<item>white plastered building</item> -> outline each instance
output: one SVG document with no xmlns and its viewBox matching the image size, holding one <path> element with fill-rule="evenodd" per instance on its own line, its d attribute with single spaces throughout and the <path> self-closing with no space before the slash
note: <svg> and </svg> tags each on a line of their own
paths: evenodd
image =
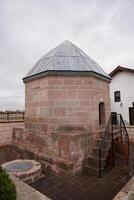
<svg viewBox="0 0 134 200">
<path fill-rule="evenodd" d="M 134 125 L 134 69 L 125 68 L 125 67 L 118 66 L 118 67 L 113 70 L 110 74 L 110 75 L 112 79 L 110 86 L 111 107 L 111 112 L 116 112 L 117 114 L 121 114 L 123 118 L 127 124 Z"/>
</svg>

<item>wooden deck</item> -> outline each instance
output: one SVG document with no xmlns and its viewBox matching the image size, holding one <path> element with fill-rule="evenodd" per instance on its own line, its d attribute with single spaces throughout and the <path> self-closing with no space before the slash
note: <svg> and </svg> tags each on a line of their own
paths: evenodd
<svg viewBox="0 0 134 200">
<path fill-rule="evenodd" d="M 44 177 L 32 184 L 30 185 L 53 200 L 112 200 L 113 198 L 130 178 L 127 170 L 123 168 L 118 166 L 118 167 L 114 168 L 109 174 L 104 177 L 100 179 L 91 175 L 85 175 L 87 176 L 79 175 L 71 177 L 61 177 L 54 175 L 50 173 L 46 173 Z"/>
</svg>

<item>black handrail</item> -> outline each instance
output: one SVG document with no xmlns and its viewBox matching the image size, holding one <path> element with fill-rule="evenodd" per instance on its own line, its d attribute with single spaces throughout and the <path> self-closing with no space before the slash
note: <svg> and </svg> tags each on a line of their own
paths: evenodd
<svg viewBox="0 0 134 200">
<path fill-rule="evenodd" d="M 114 168 L 115 166 L 115 154 L 114 151 L 115 153 L 114 144 L 114 139 L 113 126 L 112 119 L 111 122 L 111 129 L 112 143 L 112 164 Z M 112 115 L 111 116 L 112 118 Z"/>
<path fill-rule="evenodd" d="M 99 145 L 99 148 L 102 149 L 103 143 L 105 140 L 107 136 L 108 138 L 108 133 L 107 135 L 109 126 L 111 123 L 111 113 L 106 127 L 106 128 L 104 133 L 102 137 L 102 139 Z"/>
<path fill-rule="evenodd" d="M 101 179 L 102 173 L 102 158 L 103 150 L 107 147 L 105 146 L 107 142 L 110 142 L 112 145 L 112 163 L 114 168 L 115 164 L 115 152 L 114 145 L 115 147 L 114 142 L 114 126 L 115 124 L 116 129 L 120 128 L 120 132 L 121 144 L 123 140 L 124 139 L 128 146 L 128 163 L 129 161 L 129 138 L 127 130 L 123 119 L 121 114 L 115 114 L 114 112 L 114 117 L 116 117 L 116 121 L 118 121 L 114 124 L 113 119 L 113 115 L 111 112 L 109 119 L 103 136 L 102 139 L 99 144 L 99 176 Z M 127 137 L 127 142 L 126 140 Z M 126 134 L 123 134 L 124 133 Z"/>
<path fill-rule="evenodd" d="M 129 164 L 129 159 L 130 151 L 129 138 L 129 137 L 126 126 L 125 125 L 122 115 L 120 115 L 121 120 L 123 124 L 124 129 L 126 134 L 128 147 L 128 162 Z"/>
<path fill-rule="evenodd" d="M 110 117 L 109 117 L 107 125 L 104 133 L 100 141 L 99 146 L 99 176 L 101 179 L 102 173 L 102 161 L 101 163 L 102 153 L 103 149 L 105 149 L 106 140 L 110 139 L 112 139 L 108 137 L 111 137 L 111 131 L 110 133 L 111 125 L 111 115 L 113 114 L 110 114 Z"/>
</svg>

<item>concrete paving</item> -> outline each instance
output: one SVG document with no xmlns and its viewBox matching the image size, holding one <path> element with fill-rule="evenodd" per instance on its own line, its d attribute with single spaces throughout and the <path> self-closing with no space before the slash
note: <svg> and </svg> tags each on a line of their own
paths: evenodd
<svg viewBox="0 0 134 200">
<path fill-rule="evenodd" d="M 42 194 L 38 191 L 32 187 L 20 180 L 12 175 L 10 175 L 11 179 L 12 179 L 16 186 L 17 194 L 17 200 L 49 200 L 51 199 L 46 196 Z"/>
<path fill-rule="evenodd" d="M 115 200 L 134 200 L 134 178 L 133 176 L 130 180 L 121 190 L 116 196 L 114 199 Z"/>
</svg>

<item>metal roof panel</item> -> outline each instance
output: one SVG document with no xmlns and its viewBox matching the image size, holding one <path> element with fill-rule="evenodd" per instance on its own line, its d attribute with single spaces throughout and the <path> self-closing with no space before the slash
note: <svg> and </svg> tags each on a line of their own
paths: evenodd
<svg viewBox="0 0 134 200">
<path fill-rule="evenodd" d="M 50 51 L 42 57 L 28 73 L 24 78 L 25 79 L 34 75 L 47 71 L 55 71 L 75 71 L 80 72 L 87 71 L 96 73 L 106 77 L 110 79 L 110 78 L 100 66 L 90 57 L 85 54 L 80 48 L 68 41 L 65 41 L 58 46 Z"/>
</svg>

